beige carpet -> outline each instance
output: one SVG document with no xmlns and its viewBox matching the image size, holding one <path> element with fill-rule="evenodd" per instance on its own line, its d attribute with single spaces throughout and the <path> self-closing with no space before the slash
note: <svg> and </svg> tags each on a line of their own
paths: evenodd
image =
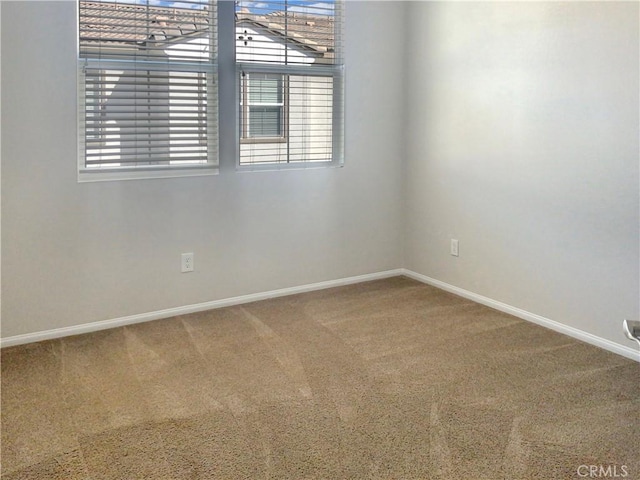
<svg viewBox="0 0 640 480">
<path fill-rule="evenodd" d="M 2 350 L 2 479 L 457 479 L 556 479 L 583 478 L 584 466 L 597 465 L 640 480 L 640 364 L 408 279 L 400 277 L 255 303 Z"/>
</svg>

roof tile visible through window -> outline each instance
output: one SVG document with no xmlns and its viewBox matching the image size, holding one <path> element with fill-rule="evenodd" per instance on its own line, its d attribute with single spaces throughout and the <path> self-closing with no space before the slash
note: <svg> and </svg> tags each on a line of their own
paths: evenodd
<svg viewBox="0 0 640 480">
<path fill-rule="evenodd" d="M 80 1 L 80 15 L 83 21 L 80 25 L 80 42 L 85 45 L 93 42 L 134 43 L 147 42 L 152 39 L 158 42 L 170 42 L 208 29 L 209 15 L 206 8 L 197 9 L 173 8 L 120 3 Z M 149 28 L 148 16 L 152 17 L 151 23 L 153 27 Z M 91 20 L 92 16 L 96 19 L 94 24 Z"/>
<path fill-rule="evenodd" d="M 237 22 L 248 21 L 254 23 L 275 33 L 289 38 L 301 44 L 318 52 L 329 52 L 333 51 L 334 39 L 334 16 L 306 14 L 295 12 L 287 12 L 285 21 L 285 13 L 281 11 L 277 11 L 263 15 L 240 12 L 237 16 Z"/>
<path fill-rule="evenodd" d="M 206 8 L 198 9 L 172 8 L 134 4 L 88 1 L 80 0 L 80 12 L 83 19 L 80 28 L 80 40 L 82 45 L 89 45 L 93 43 L 133 44 L 152 41 L 158 44 L 174 42 L 186 36 L 192 36 L 208 28 L 209 16 Z M 332 58 L 334 49 L 334 16 L 318 15 L 295 12 L 287 12 L 285 22 L 285 13 L 281 11 L 263 14 L 254 14 L 243 9 L 236 14 L 236 23 L 251 23 L 296 43 L 301 47 L 311 50 L 327 59 Z M 152 16 L 151 29 L 148 22 L 148 16 Z M 91 20 L 92 16 L 96 18 L 95 24 Z"/>
</svg>

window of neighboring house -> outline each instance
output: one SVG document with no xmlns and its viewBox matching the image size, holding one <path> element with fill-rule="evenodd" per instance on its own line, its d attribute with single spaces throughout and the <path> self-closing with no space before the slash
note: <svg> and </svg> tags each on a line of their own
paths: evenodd
<svg viewBox="0 0 640 480">
<path fill-rule="evenodd" d="M 331 0 L 323 2 L 303 0 L 280 0 L 267 2 L 236 0 L 236 64 L 238 72 L 239 104 L 239 167 L 254 167 L 325 165 L 341 165 L 343 158 L 343 62 L 342 49 L 344 0 Z"/>
<path fill-rule="evenodd" d="M 151 0 L 79 0 L 79 180 L 95 180 L 214 173 L 218 163 L 217 118 L 216 0 L 185 0 L 171 5 Z"/>
<path fill-rule="evenodd" d="M 241 76 L 241 117 L 247 121 L 241 121 L 241 138 L 243 142 L 286 142 L 286 109 L 285 105 L 286 93 L 283 76 L 278 74 L 251 73 Z"/>
</svg>

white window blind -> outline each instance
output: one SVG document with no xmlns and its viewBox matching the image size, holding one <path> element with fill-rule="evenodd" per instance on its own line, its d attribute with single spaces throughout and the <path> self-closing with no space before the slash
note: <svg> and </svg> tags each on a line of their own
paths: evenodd
<svg viewBox="0 0 640 480">
<path fill-rule="evenodd" d="M 284 0 L 261 2 L 238 0 L 236 4 L 236 64 L 238 72 L 239 104 L 239 165 L 249 165 L 342 163 L 343 151 L 343 79 L 344 75 L 343 46 L 344 0 L 332 0 L 324 2 L 301 0 Z"/>
<path fill-rule="evenodd" d="M 160 2 L 152 0 L 79 0 L 79 77 L 80 173 L 90 175 L 106 171 L 186 170 L 217 166 L 217 110 L 216 5 L 214 0 L 182 0 L 178 2 Z"/>
</svg>

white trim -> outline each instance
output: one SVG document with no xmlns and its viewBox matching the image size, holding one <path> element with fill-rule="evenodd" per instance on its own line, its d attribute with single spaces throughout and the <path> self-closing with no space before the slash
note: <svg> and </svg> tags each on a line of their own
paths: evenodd
<svg viewBox="0 0 640 480">
<path fill-rule="evenodd" d="M 108 181 L 143 180 L 161 178 L 176 178 L 219 175 L 219 168 L 217 164 L 210 163 L 208 164 L 167 166 L 163 168 L 155 168 L 135 167 L 127 169 L 107 168 L 83 169 L 78 172 L 78 183 L 84 183 Z"/>
<path fill-rule="evenodd" d="M 181 315 L 253 302 L 273 298 L 382 279 L 403 275 L 462 297 L 542 326 L 636 361 L 640 362 L 640 352 L 636 350 L 544 317 L 466 290 L 409 270 L 401 268 L 397 269 L 298 286 L 195 304 L 139 314 L 107 320 L 8 337 L 0 339 L 0 348 L 87 333 Z"/>
<path fill-rule="evenodd" d="M 13 336 L 0 339 L 0 348 L 53 339 L 92 332 L 181 315 L 253 302 L 273 298 L 336 287 L 403 275 L 403 269 L 398 269 L 362 275 L 275 290 L 259 293 L 245 295 L 156 311 L 112 319 L 32 333 Z"/>
<path fill-rule="evenodd" d="M 466 290 L 418 273 L 403 268 L 402 274 L 413 279 L 449 292 L 522 319 L 542 326 L 620 355 L 633 360 L 640 362 L 640 351 L 634 349 L 597 336 L 592 334 L 544 317 L 472 292 Z"/>
</svg>

